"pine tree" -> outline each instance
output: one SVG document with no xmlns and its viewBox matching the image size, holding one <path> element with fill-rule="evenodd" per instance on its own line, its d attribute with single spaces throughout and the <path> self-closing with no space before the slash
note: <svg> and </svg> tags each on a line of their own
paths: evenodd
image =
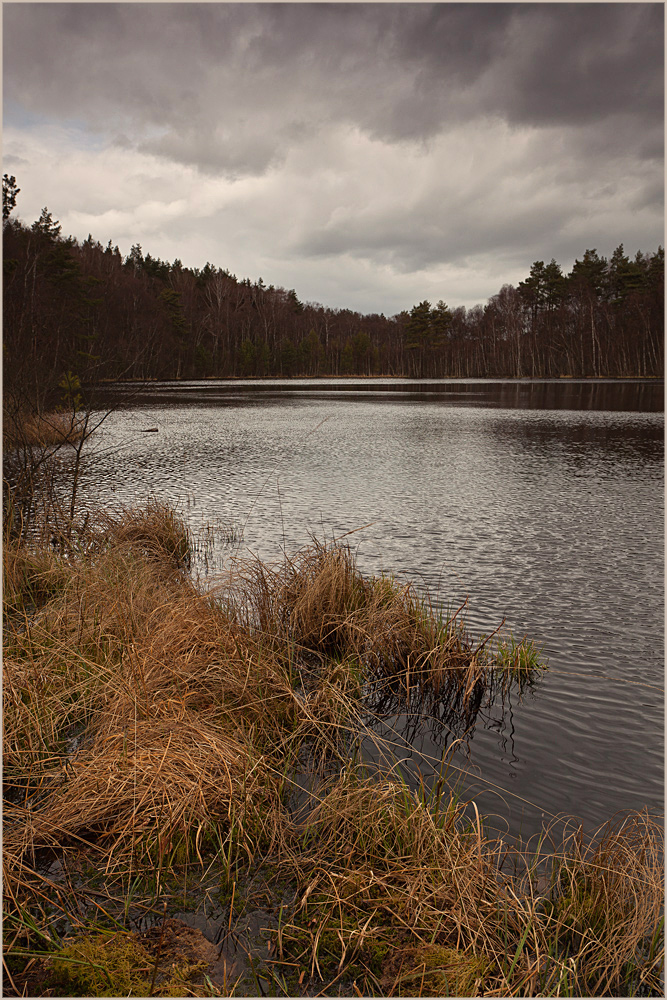
<svg viewBox="0 0 667 1000">
<path fill-rule="evenodd" d="M 17 187 L 16 178 L 5 173 L 3 176 L 3 222 L 6 221 L 16 205 L 17 196 L 21 189 Z"/>
<path fill-rule="evenodd" d="M 34 222 L 31 228 L 35 232 L 41 233 L 48 238 L 52 240 L 57 239 L 60 235 L 62 227 L 58 221 L 53 219 L 52 214 L 45 205 L 42 211 L 39 219 Z"/>
</svg>

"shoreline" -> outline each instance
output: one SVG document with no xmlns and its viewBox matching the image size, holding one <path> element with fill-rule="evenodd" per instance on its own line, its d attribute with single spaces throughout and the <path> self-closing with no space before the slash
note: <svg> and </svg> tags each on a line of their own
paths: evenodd
<svg viewBox="0 0 667 1000">
<path fill-rule="evenodd" d="M 5 544 L 5 787 L 5 884 L 9 891 L 8 958 L 13 981 L 51 990 L 85 990 L 84 995 L 122 995 L 155 986 L 165 995 L 225 995 L 275 991 L 279 996 L 325 991 L 330 995 L 511 995 L 561 992 L 595 995 L 638 988 L 640 978 L 659 991 L 661 963 L 661 830 L 644 814 L 633 814 L 588 842 L 566 830 L 556 851 L 531 858 L 530 851 L 489 837 L 475 805 L 461 801 L 444 768 L 433 788 L 410 786 L 390 764 L 373 774 L 353 749 L 375 697 L 444 702 L 465 725 L 484 691 L 499 697 L 507 685 L 532 685 L 543 668 L 532 644 L 495 637 L 475 646 L 457 616 L 444 622 L 415 591 L 388 578 L 363 578 L 349 549 L 315 543 L 276 567 L 246 562 L 212 594 L 199 591 L 188 571 L 193 540 L 170 508 L 154 504 L 118 516 L 102 512 L 52 546 Z M 203 905 L 218 913 L 222 965 L 183 921 Z M 39 899 L 55 885 L 66 908 L 50 913 Z M 298 806 L 293 798 L 306 773 L 315 784 Z M 46 852 L 53 860 L 46 872 L 35 863 Z M 248 947 L 247 961 L 233 943 L 234 935 Z M 585 927 L 595 927 L 594 949 Z"/>
<path fill-rule="evenodd" d="M 194 378 L 186 377 L 161 379 L 156 377 L 147 378 L 103 379 L 87 387 L 92 388 L 96 385 L 141 384 L 219 381 L 248 382 L 265 381 L 269 382 L 296 381 L 320 381 L 343 380 L 372 381 L 385 380 L 406 381 L 418 383 L 427 382 L 521 382 L 534 383 L 557 382 L 564 380 L 591 382 L 635 381 L 648 382 L 664 382 L 664 376 L 644 375 L 585 376 L 581 375 L 537 376 L 446 376 L 424 378 L 404 375 L 276 375 L 254 376 L 226 375 L 216 376 L 209 375 Z"/>
</svg>

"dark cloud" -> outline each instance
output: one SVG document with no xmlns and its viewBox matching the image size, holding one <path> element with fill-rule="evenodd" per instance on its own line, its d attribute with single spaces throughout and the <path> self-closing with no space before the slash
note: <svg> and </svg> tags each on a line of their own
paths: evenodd
<svg viewBox="0 0 667 1000">
<path fill-rule="evenodd" d="M 197 266 L 226 252 L 219 262 L 255 275 L 290 266 L 295 274 L 281 280 L 317 299 L 316 280 L 328 289 L 341 282 L 340 305 L 347 304 L 344 282 L 367 281 L 390 297 L 408 286 L 407 276 L 465 267 L 491 281 L 490 295 L 509 277 L 504 269 L 553 255 L 566 262 L 592 244 L 609 251 L 620 241 L 650 250 L 661 239 L 664 141 L 664 9 L 659 3 L 236 4 L 232 3 L 10 3 L 3 6 L 5 129 L 13 135 L 5 159 L 21 167 L 22 204 L 31 197 L 31 184 L 41 187 L 34 201 L 41 209 L 51 183 L 58 214 L 81 219 L 84 237 L 95 223 L 121 225 L 128 241 L 164 240 L 150 251 L 180 257 Z M 301 276 L 312 275 L 311 289 L 301 287 Z"/>
<path fill-rule="evenodd" d="M 516 124 L 600 125 L 605 119 L 630 111 L 641 124 L 662 119 L 662 4 L 442 4 L 5 4 L 5 88 L 8 96 L 41 113 L 79 115 L 98 129 L 116 124 L 126 131 L 151 125 L 168 133 L 155 141 L 155 151 L 208 168 L 262 170 L 290 144 L 290 129 L 298 121 L 312 128 L 323 122 L 347 122 L 384 141 L 420 140 L 432 136 L 452 122 L 491 115 Z M 249 142 L 238 122 L 245 115 L 258 119 L 264 134 L 263 142 Z M 197 137 L 204 130 L 209 133 L 203 143 Z"/>
<path fill-rule="evenodd" d="M 522 16 L 516 40 L 520 43 L 525 34 L 526 47 L 514 44 L 515 66 L 510 78 L 507 108 L 509 120 L 535 125 L 546 123 L 573 124 L 597 123 L 602 118 L 630 112 L 645 121 L 663 119 L 663 69 L 664 9 L 661 4 L 582 4 L 538 6 L 527 8 Z"/>
<path fill-rule="evenodd" d="M 508 31 L 515 18 L 522 15 L 516 4 L 491 3 L 474 5 L 446 4 L 417 5 L 404 11 L 402 23 L 396 33 L 399 58 L 408 60 L 414 64 L 425 62 L 436 76 L 466 85 L 472 84 L 504 52 Z"/>
</svg>

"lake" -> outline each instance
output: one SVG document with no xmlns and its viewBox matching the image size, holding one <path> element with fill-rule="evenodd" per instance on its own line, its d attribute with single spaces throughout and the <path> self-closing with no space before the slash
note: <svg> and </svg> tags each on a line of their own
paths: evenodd
<svg viewBox="0 0 667 1000">
<path fill-rule="evenodd" d="M 530 694 L 483 709 L 467 739 L 452 746 L 453 733 L 427 724 L 412 727 L 404 753 L 429 781 L 447 747 L 451 778 L 458 776 L 492 826 L 529 837 L 555 814 L 575 814 L 590 832 L 620 810 L 643 808 L 662 816 L 664 792 L 663 557 L 663 384 L 637 380 L 467 380 L 307 379 L 154 383 L 139 393 L 131 385 L 113 390 L 121 402 L 91 441 L 80 489 L 81 504 L 136 503 L 149 496 L 170 502 L 185 515 L 194 531 L 213 523 L 222 529 L 207 566 L 220 569 L 245 550 L 271 560 L 317 538 L 348 535 L 363 573 L 395 573 L 428 589 L 443 608 L 455 608 L 468 598 L 465 618 L 472 633 L 487 634 L 505 620 L 514 635 L 535 639 L 550 666 Z M 406 736 L 403 717 L 385 721 Z"/>
</svg>

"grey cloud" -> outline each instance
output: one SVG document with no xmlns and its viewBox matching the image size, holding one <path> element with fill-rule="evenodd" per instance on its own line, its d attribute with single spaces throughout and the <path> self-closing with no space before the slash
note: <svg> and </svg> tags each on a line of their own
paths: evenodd
<svg viewBox="0 0 667 1000">
<path fill-rule="evenodd" d="M 234 258 L 219 261 L 237 270 L 261 259 L 295 274 L 284 282 L 300 289 L 301 274 L 371 274 L 380 288 L 387 268 L 407 284 L 406 274 L 448 266 L 504 270 L 552 255 L 565 262 L 588 245 L 611 251 L 615 242 L 650 250 L 661 239 L 663 174 L 663 8 L 661 4 L 474 4 L 252 4 L 17 3 L 4 5 L 4 89 L 9 118 L 17 134 L 45 135 L 50 123 L 77 133 L 59 149 L 84 147 L 87 127 L 118 165 L 126 212 L 155 201 L 154 215 L 144 215 L 181 258 L 188 252 L 213 260 L 226 235 Z M 225 196 L 196 215 L 197 192 L 215 189 L 218 178 L 263 177 L 262 184 L 218 186 Z M 117 191 L 92 179 L 87 197 L 102 218 L 119 204 Z M 160 215 L 160 208 L 182 201 L 189 207 Z M 58 197 L 73 183 L 58 173 Z M 181 165 L 201 171 L 195 183 Z M 17 142 L 9 153 L 28 155 Z M 68 207 L 53 203 L 60 216 Z"/>
<path fill-rule="evenodd" d="M 621 163 L 609 162 L 604 152 L 586 159 L 561 156 L 562 134 L 553 130 L 548 138 L 527 146 L 522 161 L 518 157 L 497 172 L 486 172 L 482 178 L 450 187 L 446 170 L 432 178 L 415 201 L 391 204 L 387 198 L 378 209 L 365 209 L 352 205 L 333 214 L 320 228 L 302 232 L 294 238 L 293 251 L 304 256 L 334 257 L 341 253 L 368 260 L 380 260 L 403 272 L 464 263 L 470 257 L 495 253 L 518 262 L 560 253 L 566 258 L 574 245 L 578 253 L 582 250 L 572 232 L 588 230 L 587 238 L 603 243 L 620 239 L 625 231 L 642 245 L 655 246 L 662 238 L 663 173 L 634 161 L 630 152 Z M 495 150 L 493 137 L 489 135 L 489 150 Z"/>
<path fill-rule="evenodd" d="M 642 138 L 637 149 L 637 155 L 639 159 L 648 161 L 652 160 L 662 162 L 664 158 L 664 133 L 662 129 L 658 128 L 654 128 L 651 132 Z"/>
<path fill-rule="evenodd" d="M 507 30 L 519 12 L 514 4 L 493 4 L 479 5 L 453 4 L 417 5 L 406 12 L 405 21 L 397 35 L 397 46 L 401 60 L 406 59 L 413 63 L 426 62 L 437 75 L 467 84 L 474 82 L 503 50 Z"/>
<path fill-rule="evenodd" d="M 444 265 L 461 265 L 469 258 L 501 251 L 506 255 L 516 249 L 520 260 L 526 256 L 526 233 L 536 246 L 553 243 L 554 237 L 565 221 L 562 207 L 556 204 L 514 208 L 499 208 L 494 216 L 469 204 L 453 202 L 439 211 L 426 201 L 415 211 L 398 211 L 391 218 L 361 219 L 351 218 L 338 225 L 309 234 L 295 245 L 294 251 L 303 255 L 337 256 L 344 253 L 355 257 L 381 260 L 400 272 L 407 273 Z"/>
<path fill-rule="evenodd" d="M 630 202 L 630 206 L 634 211 L 639 212 L 646 210 L 651 210 L 655 212 L 657 218 L 662 217 L 664 210 L 664 182 L 659 178 L 651 178 L 645 183 L 633 197 Z"/>
<path fill-rule="evenodd" d="M 517 69 L 511 74 L 510 119 L 531 124 L 545 122 L 580 124 L 599 121 L 600 117 L 629 112 L 654 121 L 663 114 L 663 58 L 664 14 L 663 5 L 649 3 L 605 5 L 583 3 L 567 5 L 540 5 L 526 9 L 513 49 Z"/>
<path fill-rule="evenodd" d="M 195 163 L 202 173 L 218 174 L 222 172 L 231 178 L 262 175 L 271 164 L 278 162 L 279 156 L 275 143 L 268 135 L 254 131 L 248 132 L 240 128 L 234 130 L 218 129 L 206 131 L 191 127 L 169 132 L 164 136 L 137 144 L 138 151 L 151 153 L 185 165 Z"/>
<path fill-rule="evenodd" d="M 585 161 L 596 160 L 602 163 L 621 158 L 626 159 L 631 158 L 637 161 L 662 162 L 664 154 L 664 128 L 662 120 L 646 122 L 640 115 L 629 112 L 619 112 L 605 121 L 595 122 L 586 127 L 559 128 L 560 134 L 568 139 L 568 149 L 574 157 Z"/>
<path fill-rule="evenodd" d="M 648 121 L 662 120 L 662 4 L 225 4 L 5 4 L 5 91 L 8 97 L 45 114 L 79 116 L 101 131 L 111 124 L 131 136 L 150 125 L 166 133 L 152 144 L 156 152 L 209 169 L 258 171 L 266 168 L 295 143 L 294 121 L 312 129 L 322 122 L 345 122 L 387 142 L 421 140 L 434 135 L 453 122 L 493 115 L 517 124 L 600 124 L 607 118 L 630 110 L 636 118 L 635 140 Z M 251 142 L 236 122 L 243 113 L 259 123 L 263 141 Z M 217 128 L 225 140 L 219 144 L 211 138 Z"/>
<path fill-rule="evenodd" d="M 3 167 L 10 168 L 29 164 L 29 160 L 19 155 L 11 154 L 11 153 L 3 156 Z"/>
</svg>

